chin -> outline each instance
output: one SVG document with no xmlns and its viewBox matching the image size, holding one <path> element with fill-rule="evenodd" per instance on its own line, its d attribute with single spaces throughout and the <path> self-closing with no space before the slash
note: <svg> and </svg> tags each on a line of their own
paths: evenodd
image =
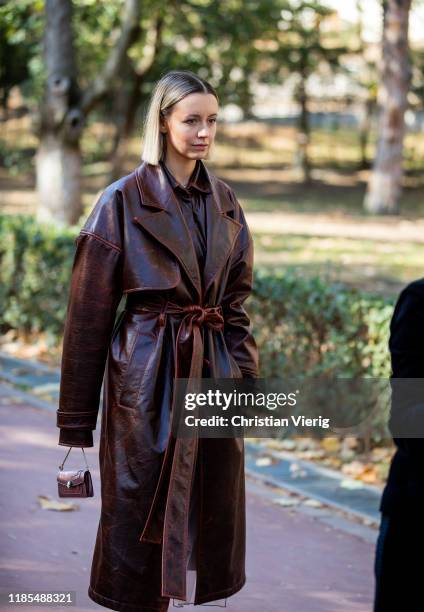
<svg viewBox="0 0 424 612">
<path fill-rule="evenodd" d="M 200 150 L 198 151 L 195 150 L 190 148 L 190 149 L 184 152 L 182 152 L 179 154 L 187 159 L 197 160 L 198 159 L 207 159 L 210 151 L 210 149 L 207 149 L 203 151 Z"/>
<path fill-rule="evenodd" d="M 193 157 L 196 159 L 206 158 L 208 154 L 209 149 L 207 149 L 203 151 L 199 150 L 200 151 L 193 151 Z"/>
</svg>

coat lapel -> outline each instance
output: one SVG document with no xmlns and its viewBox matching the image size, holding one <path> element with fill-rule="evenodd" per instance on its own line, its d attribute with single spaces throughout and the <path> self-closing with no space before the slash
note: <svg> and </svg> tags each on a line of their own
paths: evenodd
<svg viewBox="0 0 424 612">
<path fill-rule="evenodd" d="M 207 252 L 204 270 L 204 290 L 205 296 L 219 271 L 223 268 L 229 257 L 242 226 L 238 221 L 226 215 L 226 211 L 235 209 L 228 196 L 219 186 L 215 177 L 209 173 L 205 167 L 211 186 L 212 191 L 210 201 L 208 201 L 206 214 L 207 218 Z"/>
<path fill-rule="evenodd" d="M 136 178 L 142 204 L 141 213 L 134 218 L 134 222 L 141 226 L 169 250 L 173 253 L 185 270 L 198 295 L 200 304 L 217 274 L 224 266 L 230 254 L 241 228 L 242 224 L 225 214 L 229 210 L 233 210 L 233 204 L 214 176 L 204 167 L 211 185 L 211 192 L 208 197 L 206 211 L 207 225 L 206 229 L 207 239 L 207 252 L 205 264 L 203 283 L 204 289 L 202 293 L 202 281 L 193 243 L 182 212 L 179 206 L 175 195 L 160 165 L 154 165 L 143 162 L 136 170 Z"/>
<path fill-rule="evenodd" d="M 201 279 L 193 244 L 184 217 L 176 200 L 172 189 L 160 165 L 156 166 L 145 162 L 136 169 L 137 182 L 141 197 L 142 206 L 141 213 L 133 220 L 146 230 L 163 245 L 173 253 L 185 270 L 191 282 L 199 295 L 201 295 Z"/>
</svg>

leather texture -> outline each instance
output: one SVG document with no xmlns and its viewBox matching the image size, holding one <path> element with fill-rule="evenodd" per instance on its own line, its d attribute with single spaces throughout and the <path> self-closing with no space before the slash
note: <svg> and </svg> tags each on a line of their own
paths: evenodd
<svg viewBox="0 0 424 612">
<path fill-rule="evenodd" d="M 90 497 L 94 496 L 94 493 L 90 471 L 86 469 L 80 469 L 75 471 L 59 471 L 57 476 L 58 488 L 58 493 L 59 497 Z"/>
<path fill-rule="evenodd" d="M 245 581 L 245 498 L 243 438 L 178 440 L 170 435 L 174 378 L 208 377 L 225 378 L 258 377 L 259 359 L 251 324 L 243 303 L 251 292 L 253 272 L 253 241 L 241 207 L 232 189 L 202 166 L 211 183 L 206 206 L 207 249 L 205 265 L 201 273 L 186 222 L 162 167 L 143 163 L 130 174 L 104 189 L 77 238 L 63 342 L 60 391 L 57 425 L 60 429 L 59 445 L 93 446 L 92 431 L 96 426 L 103 377 L 104 381 L 99 457 L 102 486 L 102 507 L 92 564 L 89 595 L 103 606 L 121 610 L 165 610 L 170 597 L 184 601 L 188 538 L 188 513 L 192 482 L 196 473 L 199 490 L 196 605 L 237 593 Z M 116 321 L 117 308 L 123 295 L 126 299 L 125 308 Z"/>
</svg>

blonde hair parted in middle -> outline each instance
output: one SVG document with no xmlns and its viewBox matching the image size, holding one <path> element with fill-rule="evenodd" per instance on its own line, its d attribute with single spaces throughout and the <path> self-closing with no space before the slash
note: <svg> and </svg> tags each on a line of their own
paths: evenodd
<svg viewBox="0 0 424 612">
<path fill-rule="evenodd" d="M 172 106 L 188 95 L 194 93 L 209 93 L 215 96 L 219 104 L 219 97 L 212 85 L 207 81 L 198 76 L 194 72 L 183 70 L 172 70 L 162 76 L 155 86 L 151 97 L 143 128 L 143 145 L 142 160 L 154 165 L 158 164 L 164 153 L 166 145 L 166 136 L 160 130 L 160 116 L 166 117 L 172 110 Z"/>
</svg>

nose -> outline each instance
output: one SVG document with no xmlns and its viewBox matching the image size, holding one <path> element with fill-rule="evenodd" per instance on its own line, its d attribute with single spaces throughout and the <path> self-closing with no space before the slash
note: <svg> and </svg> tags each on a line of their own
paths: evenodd
<svg viewBox="0 0 424 612">
<path fill-rule="evenodd" d="M 198 137 L 201 137 L 208 136 L 208 128 L 206 127 L 202 127 L 198 132 Z"/>
</svg>

